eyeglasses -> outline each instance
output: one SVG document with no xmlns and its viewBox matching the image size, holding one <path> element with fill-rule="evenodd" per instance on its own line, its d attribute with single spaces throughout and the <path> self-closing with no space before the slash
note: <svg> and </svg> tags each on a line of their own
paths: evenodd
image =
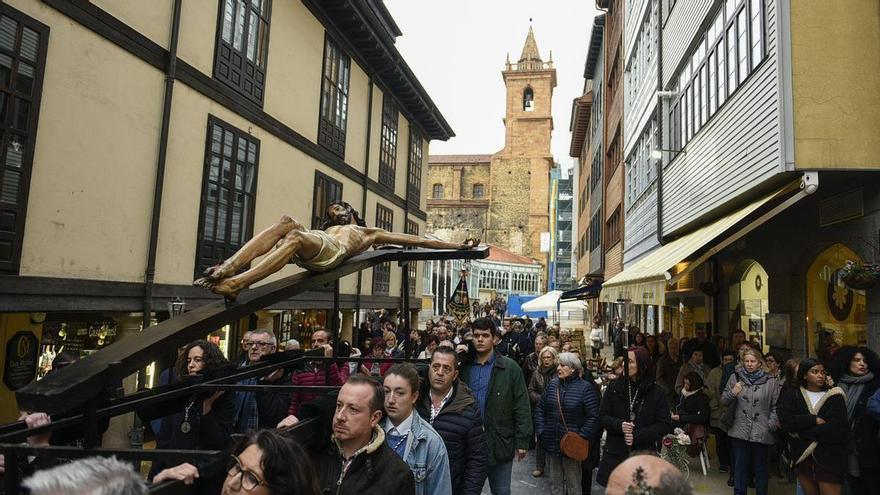
<svg viewBox="0 0 880 495">
<path fill-rule="evenodd" d="M 240 459 L 236 456 L 232 454 L 230 466 L 227 472 L 228 476 L 238 480 L 238 488 L 231 487 L 235 489 L 243 489 L 246 491 L 251 491 L 260 486 L 268 486 L 267 483 L 260 479 L 256 474 L 249 470 L 243 468 Z"/>
<path fill-rule="evenodd" d="M 265 348 L 274 346 L 274 344 L 270 342 L 252 341 L 244 341 L 243 344 L 247 347 L 257 346 L 257 347 L 261 348 Z"/>
</svg>

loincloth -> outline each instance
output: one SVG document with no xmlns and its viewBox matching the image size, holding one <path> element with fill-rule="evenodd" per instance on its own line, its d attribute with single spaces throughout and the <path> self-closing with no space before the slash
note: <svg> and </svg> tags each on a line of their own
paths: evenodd
<svg viewBox="0 0 880 495">
<path fill-rule="evenodd" d="M 301 267 L 311 271 L 320 272 L 332 269 L 339 265 L 347 259 L 347 250 L 335 239 L 322 230 L 310 230 L 309 233 L 318 237 L 321 239 L 322 245 L 318 253 L 310 259 L 306 260 L 302 259 L 295 255 L 292 256 L 291 261 Z"/>
</svg>

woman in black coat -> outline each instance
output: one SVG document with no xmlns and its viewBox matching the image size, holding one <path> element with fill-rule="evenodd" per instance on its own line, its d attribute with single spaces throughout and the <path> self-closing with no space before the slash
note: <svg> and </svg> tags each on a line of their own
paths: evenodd
<svg viewBox="0 0 880 495">
<path fill-rule="evenodd" d="M 828 388 L 824 366 L 816 359 L 806 359 L 800 363 L 797 375 L 798 388 L 787 387 L 785 392 L 779 399 L 777 408 L 780 425 L 787 435 L 799 482 L 806 495 L 837 495 L 841 493 L 847 469 L 847 443 L 849 431 L 844 393 L 840 388 Z"/>
<path fill-rule="evenodd" d="M 847 482 L 851 495 L 858 495 L 876 493 L 880 490 L 880 445 L 878 445 L 878 430 L 880 423 L 868 414 L 866 409 L 868 400 L 880 386 L 880 359 L 875 352 L 865 347 L 846 346 L 841 348 L 835 356 L 831 366 L 830 373 L 835 382 L 845 393 L 847 405 L 847 414 L 851 433 L 848 451 Z"/>
<path fill-rule="evenodd" d="M 648 450 L 656 450 L 657 442 L 671 430 L 671 421 L 668 403 L 665 392 L 654 380 L 653 363 L 647 350 L 641 347 L 629 348 L 629 384 L 622 376 L 608 385 L 602 398 L 600 410 L 600 423 L 608 433 L 597 475 L 597 483 L 606 487 L 611 471 L 627 458 L 631 451 Z"/>
<path fill-rule="evenodd" d="M 682 381 L 684 385 L 677 405 L 675 407 L 675 413 L 671 417 L 672 421 L 683 429 L 687 429 L 688 424 L 702 425 L 708 428 L 710 417 L 710 411 L 709 398 L 704 391 L 704 384 L 702 379 L 698 373 L 692 371 L 687 374 Z"/>
<path fill-rule="evenodd" d="M 227 448 L 233 431 L 235 412 L 235 394 L 221 391 L 211 394 L 198 393 L 190 397 L 179 405 L 183 407 L 170 416 L 163 418 L 160 433 L 157 437 L 157 448 L 176 449 L 223 450 Z M 231 365 L 216 345 L 204 340 L 196 340 L 186 346 L 180 356 L 176 365 L 178 378 L 182 381 L 184 376 L 205 375 L 207 379 L 215 378 L 231 369 Z M 153 463 L 150 473 L 150 478 L 163 469 L 169 466 L 163 461 Z"/>
</svg>

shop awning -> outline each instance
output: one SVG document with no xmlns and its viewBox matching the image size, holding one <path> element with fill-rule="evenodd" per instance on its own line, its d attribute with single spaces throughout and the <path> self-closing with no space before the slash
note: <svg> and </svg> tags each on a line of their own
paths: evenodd
<svg viewBox="0 0 880 495">
<path fill-rule="evenodd" d="M 628 301 L 634 304 L 653 305 L 664 305 L 667 288 L 671 286 L 711 257 L 801 199 L 808 194 L 803 188 L 763 214 L 756 213 L 759 209 L 774 200 L 790 194 L 800 186 L 798 181 L 762 198 L 695 231 L 660 247 L 644 257 L 622 272 L 604 282 L 599 301 L 606 302 Z M 673 274 L 673 269 L 677 264 L 690 260 L 686 269 Z M 694 259 L 694 255 L 709 245 L 713 246 Z M 731 229 L 750 219 L 747 224 L 735 230 Z"/>
<path fill-rule="evenodd" d="M 574 300 L 580 300 L 598 298 L 600 292 L 603 286 L 602 281 L 595 281 L 591 283 L 562 293 L 559 299 L 562 302 Z"/>
<path fill-rule="evenodd" d="M 584 303 L 580 301 L 565 302 L 561 303 L 559 301 L 562 291 L 557 290 L 553 290 L 527 302 L 522 305 L 522 310 L 527 312 L 548 311 L 574 311 L 583 310 L 585 307 Z"/>
</svg>

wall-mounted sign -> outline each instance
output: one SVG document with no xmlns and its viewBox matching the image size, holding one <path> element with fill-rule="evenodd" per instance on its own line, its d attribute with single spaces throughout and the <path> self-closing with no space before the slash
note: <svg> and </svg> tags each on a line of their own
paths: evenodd
<svg viewBox="0 0 880 495">
<path fill-rule="evenodd" d="M 6 359 L 3 370 L 3 382 L 10 390 L 14 391 L 30 383 L 36 376 L 38 360 L 39 344 L 37 337 L 30 331 L 24 330 L 15 333 L 6 346 Z"/>
</svg>

